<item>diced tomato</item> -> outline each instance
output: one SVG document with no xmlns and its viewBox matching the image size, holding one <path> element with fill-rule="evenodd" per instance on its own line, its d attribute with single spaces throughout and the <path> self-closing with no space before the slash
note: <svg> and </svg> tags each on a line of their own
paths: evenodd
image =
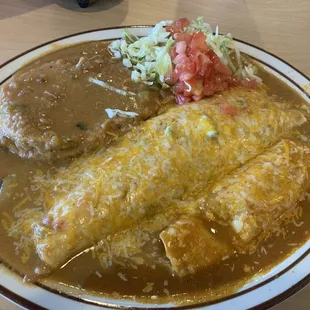
<svg viewBox="0 0 310 310">
<path fill-rule="evenodd" d="M 241 84 L 241 83 L 239 79 L 233 76 L 229 76 L 228 78 L 227 76 L 227 82 L 228 82 L 230 86 L 234 87 L 242 85 Z"/>
<path fill-rule="evenodd" d="M 226 83 L 226 76 L 222 75 L 216 75 L 215 74 L 214 79 L 215 84 L 219 85 L 225 83 Z"/>
<path fill-rule="evenodd" d="M 181 64 L 186 64 L 191 63 L 191 61 L 189 57 L 187 57 L 185 53 L 183 54 L 179 54 L 173 59 L 173 63 L 176 65 Z"/>
<path fill-rule="evenodd" d="M 201 80 L 194 86 L 194 87 L 192 91 L 194 96 L 201 96 L 203 93 L 203 84 Z"/>
<path fill-rule="evenodd" d="M 212 63 L 212 62 L 208 56 L 206 54 L 200 53 L 201 54 L 197 55 L 199 63 L 201 67 L 205 67 L 207 65 Z"/>
<path fill-rule="evenodd" d="M 205 96 L 209 96 L 213 95 L 216 91 L 216 89 L 215 84 L 211 81 L 207 81 L 207 82 L 205 81 L 203 88 L 203 93 Z"/>
<path fill-rule="evenodd" d="M 195 76 L 194 72 L 188 71 L 184 71 L 180 73 L 179 76 L 179 80 L 181 81 L 185 81 L 190 79 Z"/>
<path fill-rule="evenodd" d="M 228 76 L 232 75 L 232 73 L 230 69 L 229 70 L 228 66 L 224 65 L 222 62 L 218 61 L 214 64 L 214 67 L 215 71 L 219 72 L 220 73 Z"/>
<path fill-rule="evenodd" d="M 216 61 L 220 61 L 219 57 L 217 56 L 213 50 L 209 50 L 207 53 L 208 56 L 213 63 L 218 62 Z"/>
<path fill-rule="evenodd" d="M 184 85 L 185 85 L 183 92 L 184 96 L 200 95 L 202 92 L 202 81 L 199 81 L 194 78 L 192 78 L 192 79 L 184 81 Z"/>
<path fill-rule="evenodd" d="M 180 41 L 176 43 L 176 53 L 181 54 L 185 53 L 183 54 L 185 54 L 187 46 L 187 45 L 186 41 Z"/>
<path fill-rule="evenodd" d="M 245 79 L 241 80 L 234 76 L 228 66 L 222 63 L 220 58 L 216 55 L 214 51 L 208 48 L 206 41 L 206 35 L 202 32 L 190 34 L 184 32 L 184 28 L 189 25 L 188 19 L 184 18 L 174 22 L 174 23 L 166 28 L 173 36 L 176 42 L 175 46 L 171 49 L 170 54 L 174 67 L 173 71 L 165 79 L 168 84 L 173 85 L 173 91 L 176 97 L 178 104 L 183 104 L 187 102 L 199 100 L 204 97 L 213 95 L 214 93 L 222 91 L 230 87 L 239 86 L 243 86 L 249 88 L 256 88 L 256 82 Z M 224 115 L 234 116 L 237 110 L 234 106 L 225 105 L 221 108 Z"/>
<path fill-rule="evenodd" d="M 185 27 L 188 27 L 190 25 L 190 21 L 186 18 L 179 18 L 181 19 L 177 20 L 170 25 L 166 27 L 166 30 L 172 34 L 179 33 L 183 32 Z"/>
<path fill-rule="evenodd" d="M 203 82 L 202 80 L 198 80 L 195 78 L 193 78 L 189 80 L 184 82 L 187 87 L 188 85 L 188 89 L 189 89 L 191 94 L 196 96 L 200 96 L 202 94 L 203 88 Z"/>
<path fill-rule="evenodd" d="M 172 47 L 170 51 L 170 55 L 173 61 L 174 58 L 175 60 L 176 55 L 177 57 L 176 47 L 174 47 L 176 46 Z"/>
<path fill-rule="evenodd" d="M 174 85 L 173 90 L 175 94 L 182 94 L 180 93 L 184 94 L 183 93 L 186 88 L 187 87 L 183 81 L 179 81 Z"/>
<path fill-rule="evenodd" d="M 214 68 L 213 67 L 212 63 L 208 56 L 202 53 L 200 53 L 197 57 L 197 66 L 199 69 L 198 71 L 197 69 L 197 74 L 202 77 L 206 76 L 208 72 L 210 75 L 210 68 Z"/>
<path fill-rule="evenodd" d="M 226 81 L 222 81 L 224 82 L 218 83 L 215 84 L 216 90 L 216 92 L 220 92 L 223 91 L 228 88 L 228 83 Z"/>
<path fill-rule="evenodd" d="M 177 64 L 174 70 L 174 73 L 175 75 L 180 81 L 189 80 L 194 77 L 195 73 L 196 67 L 194 63 L 187 63 L 185 64 Z"/>
<path fill-rule="evenodd" d="M 176 94 L 175 98 L 177 103 L 177 104 L 182 105 L 191 101 L 192 100 L 188 97 L 182 96 L 184 95 Z"/>
<path fill-rule="evenodd" d="M 221 113 L 224 115 L 232 117 L 237 115 L 238 111 L 237 107 L 233 105 L 228 103 L 223 103 L 225 104 L 221 104 Z"/>
<path fill-rule="evenodd" d="M 204 84 L 205 84 L 209 81 L 211 80 L 211 79 L 214 74 L 214 68 L 212 64 L 212 63 L 206 68 L 205 72 L 198 72 L 199 76 L 200 75 L 203 73 Z"/>
<path fill-rule="evenodd" d="M 202 52 L 206 52 L 209 50 L 206 43 L 206 36 L 202 33 L 204 32 L 197 32 L 199 33 L 194 33 L 192 39 L 190 43 L 190 48 L 192 49 L 196 49 Z"/>
<path fill-rule="evenodd" d="M 257 87 L 257 82 L 254 80 L 249 80 L 245 79 L 240 81 L 241 86 L 248 88 L 249 88 L 253 89 Z"/>
<path fill-rule="evenodd" d="M 188 45 L 192 39 L 192 35 L 188 33 L 175 33 L 173 37 L 174 38 L 176 42 L 185 41 Z"/>
</svg>

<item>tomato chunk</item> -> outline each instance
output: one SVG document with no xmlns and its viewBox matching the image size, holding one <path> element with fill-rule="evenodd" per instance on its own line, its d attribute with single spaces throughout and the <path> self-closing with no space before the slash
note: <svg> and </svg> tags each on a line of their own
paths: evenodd
<svg viewBox="0 0 310 310">
<path fill-rule="evenodd" d="M 187 46 L 187 45 L 186 41 L 180 41 L 176 43 L 176 52 L 179 54 L 183 54 L 183 53 L 185 54 Z"/>
<path fill-rule="evenodd" d="M 251 88 L 253 89 L 257 87 L 257 82 L 255 80 L 251 80 L 245 79 L 243 80 L 242 81 L 241 79 L 240 84 L 243 86 L 247 88 Z"/>
<path fill-rule="evenodd" d="M 177 55 L 178 55 L 176 51 L 176 47 L 175 46 L 171 48 L 170 53 L 171 59 L 174 60 Z"/>
<path fill-rule="evenodd" d="M 176 42 L 185 41 L 187 43 L 189 43 L 192 39 L 192 35 L 188 33 L 175 33 L 173 37 L 176 41 Z"/>
<path fill-rule="evenodd" d="M 213 95 L 216 91 L 216 87 L 214 82 L 213 84 L 213 81 L 205 81 L 203 88 L 203 93 L 205 96 L 209 96 Z"/>
<path fill-rule="evenodd" d="M 183 94 L 184 91 L 187 87 L 183 81 L 179 81 L 174 85 L 173 89 L 176 95 L 177 94 Z"/>
<path fill-rule="evenodd" d="M 222 62 L 218 61 L 214 64 L 214 67 L 215 71 L 216 71 L 222 74 L 230 76 L 231 74 L 232 76 L 232 73 L 230 69 L 225 65 Z"/>
<path fill-rule="evenodd" d="M 190 43 L 190 48 L 192 49 L 196 49 L 202 52 L 206 52 L 209 50 L 206 43 L 206 36 L 201 32 L 197 32 L 199 33 L 194 33 L 192 39 Z"/>
<path fill-rule="evenodd" d="M 237 107 L 233 105 L 228 103 L 223 103 L 225 104 L 221 104 L 221 113 L 224 115 L 232 117 L 237 115 L 238 111 L 238 108 Z"/>
<path fill-rule="evenodd" d="M 173 59 L 173 63 L 176 65 L 181 64 L 191 63 L 191 61 L 184 52 L 183 54 L 179 54 Z"/>
<path fill-rule="evenodd" d="M 179 18 L 181 19 L 177 20 L 170 25 L 166 27 L 166 30 L 172 34 L 183 32 L 185 27 L 188 27 L 190 25 L 190 21 L 186 18 Z"/>
<path fill-rule="evenodd" d="M 175 76 L 178 77 L 178 78 L 180 81 L 189 80 L 194 77 L 196 68 L 194 63 L 186 63 L 184 64 L 177 64 L 174 71 Z"/>
<path fill-rule="evenodd" d="M 203 81 L 201 80 L 197 80 L 196 78 L 192 78 L 192 79 L 183 82 L 186 86 L 186 88 L 184 90 L 184 95 L 187 96 L 201 96 L 203 91 Z"/>
<path fill-rule="evenodd" d="M 207 71 L 211 69 L 209 68 L 212 67 L 212 63 L 210 59 L 206 54 L 199 51 L 193 51 L 195 52 L 191 52 L 190 58 L 196 65 L 196 70 L 197 68 L 196 74 L 202 78 L 206 75 Z"/>
</svg>

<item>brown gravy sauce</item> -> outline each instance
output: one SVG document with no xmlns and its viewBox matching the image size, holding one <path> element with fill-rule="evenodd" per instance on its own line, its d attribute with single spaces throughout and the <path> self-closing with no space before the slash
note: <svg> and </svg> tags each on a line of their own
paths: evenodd
<svg viewBox="0 0 310 310">
<path fill-rule="evenodd" d="M 254 276 L 267 271 L 285 258 L 309 239 L 310 215 L 309 202 L 300 203 L 303 213 L 300 220 L 304 224 L 298 227 L 291 223 L 287 225 L 285 239 L 281 236 L 272 236 L 262 244 L 260 249 L 253 254 L 239 255 L 235 254 L 217 266 L 205 270 L 194 276 L 182 278 L 174 277 L 164 268 L 156 267 L 156 269 L 141 267 L 137 269 L 125 269 L 120 266 L 113 267 L 107 273 L 100 273 L 101 267 L 99 261 L 92 257 L 91 252 L 81 254 L 56 271 L 42 282 L 54 288 L 73 291 L 82 289 L 92 294 L 97 294 L 115 297 L 158 302 L 168 301 L 185 303 L 193 300 L 198 301 L 212 300 L 233 293 Z M 29 181 L 38 170 L 45 174 L 48 170 L 52 175 L 55 168 L 68 165 L 71 160 L 62 161 L 52 165 L 34 160 L 24 159 L 8 152 L 4 149 L 0 149 L 0 180 L 4 180 L 8 175 L 16 181 L 8 183 L 18 185 L 11 187 L 3 184 L 0 197 L 0 245 L 1 249 L 0 260 L 21 274 L 27 274 L 31 278 L 34 268 L 39 261 L 33 254 L 27 263 L 22 263 L 20 256 L 16 255 L 12 237 L 7 236 L 6 228 L 13 216 L 13 208 L 22 198 L 19 193 L 20 188 L 28 189 L 30 195 L 33 195 Z M 27 70 L 28 66 L 36 67 L 45 62 L 95 49 L 105 55 L 106 59 L 110 59 L 106 42 L 86 43 L 57 51 L 38 60 L 22 69 L 21 72 Z M 270 74 L 261 69 L 261 76 L 270 93 L 286 100 L 299 102 L 303 100 L 296 93 Z M 118 61 L 107 61 L 105 70 L 115 77 L 117 83 L 123 83 L 124 77 L 128 80 L 130 73 L 124 69 Z M 79 105 L 73 114 L 78 116 L 72 118 L 72 122 L 76 122 L 79 116 L 84 115 L 86 121 L 90 122 L 97 116 L 95 111 L 87 105 Z M 212 222 L 208 224 L 212 228 L 216 229 L 219 239 L 227 239 L 228 229 Z M 120 102 L 110 94 L 111 98 L 107 101 L 114 100 L 113 107 L 121 109 L 128 106 L 129 102 Z M 151 106 L 154 96 L 158 96 L 159 90 L 152 90 L 151 100 L 145 100 L 145 106 L 152 110 Z M 104 95 L 96 88 L 94 96 L 101 98 L 103 107 L 105 107 Z M 129 80 L 128 87 L 135 88 L 140 87 L 145 91 L 144 86 L 133 85 Z M 305 125 L 304 131 L 309 137 L 310 133 L 309 125 Z M 60 123 L 67 117 L 63 115 L 57 115 Z M 145 290 L 148 283 L 152 283 L 152 291 Z M 25 202 L 24 208 L 33 207 Z M 121 279 L 120 273 L 128 280 Z"/>
</svg>

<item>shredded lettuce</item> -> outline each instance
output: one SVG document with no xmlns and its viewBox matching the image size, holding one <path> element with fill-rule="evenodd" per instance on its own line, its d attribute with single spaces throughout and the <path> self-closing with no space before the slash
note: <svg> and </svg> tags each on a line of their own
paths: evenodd
<svg viewBox="0 0 310 310">
<path fill-rule="evenodd" d="M 122 35 L 122 39 L 114 41 L 110 44 L 109 48 L 116 58 L 123 57 L 123 65 L 133 69 L 131 76 L 132 80 L 136 82 L 143 82 L 146 84 L 151 85 L 155 82 L 160 83 L 165 88 L 169 87 L 164 80 L 165 76 L 172 71 L 172 63 L 169 51 L 174 41 L 173 38 L 169 38 L 170 33 L 165 30 L 165 26 L 169 25 L 173 21 L 163 21 L 155 25 L 155 26 L 148 36 L 140 38 L 132 34 L 127 30 L 124 31 Z"/>
<path fill-rule="evenodd" d="M 251 63 L 247 65 L 239 69 L 240 70 L 236 73 L 243 78 L 250 79 L 250 80 L 254 80 L 259 83 L 263 82 L 262 81 L 262 79 L 258 76 L 257 75 L 258 71 L 257 67 Z"/>
<path fill-rule="evenodd" d="M 173 67 L 172 66 L 172 61 L 169 52 L 171 47 L 174 42 L 173 38 L 170 38 L 166 43 L 165 47 L 160 50 L 158 50 L 158 54 L 156 55 L 156 59 L 155 68 L 158 74 L 159 78 L 159 82 L 163 85 L 165 85 L 164 78 L 168 72 L 172 72 Z"/>
</svg>

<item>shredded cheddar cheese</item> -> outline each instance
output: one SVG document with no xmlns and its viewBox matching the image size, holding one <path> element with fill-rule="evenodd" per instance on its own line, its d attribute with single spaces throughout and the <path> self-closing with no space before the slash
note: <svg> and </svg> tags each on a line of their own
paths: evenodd
<svg viewBox="0 0 310 310">
<path fill-rule="evenodd" d="M 146 217 L 150 217 L 171 210 L 179 210 L 180 205 L 176 204 L 175 200 L 195 200 L 215 182 L 231 171 L 261 153 L 275 143 L 285 134 L 306 121 L 302 112 L 295 110 L 283 109 L 277 105 L 261 90 L 250 91 L 236 88 L 212 99 L 195 104 L 172 108 L 165 113 L 146 122 L 117 140 L 113 146 L 100 150 L 89 157 L 75 160 L 69 168 L 60 170 L 44 189 L 44 201 L 45 211 L 39 210 L 35 216 L 21 218 L 11 229 L 11 234 L 16 237 L 27 236 L 34 244 L 41 259 L 52 268 L 56 268 L 66 260 L 86 248 L 95 244 L 105 236 L 128 229 Z M 241 109 L 235 117 L 227 117 L 221 113 L 220 103 L 224 101 L 232 104 L 241 97 L 247 104 L 247 109 Z M 196 213 L 197 204 L 182 205 L 182 212 Z M 108 258 L 105 264 L 111 264 L 111 251 L 107 247 Z M 217 139 L 210 138 L 211 132 L 218 132 Z M 46 224 L 41 223 L 44 218 L 50 219 Z M 25 258 L 27 258 L 27 248 L 25 247 Z"/>
</svg>

